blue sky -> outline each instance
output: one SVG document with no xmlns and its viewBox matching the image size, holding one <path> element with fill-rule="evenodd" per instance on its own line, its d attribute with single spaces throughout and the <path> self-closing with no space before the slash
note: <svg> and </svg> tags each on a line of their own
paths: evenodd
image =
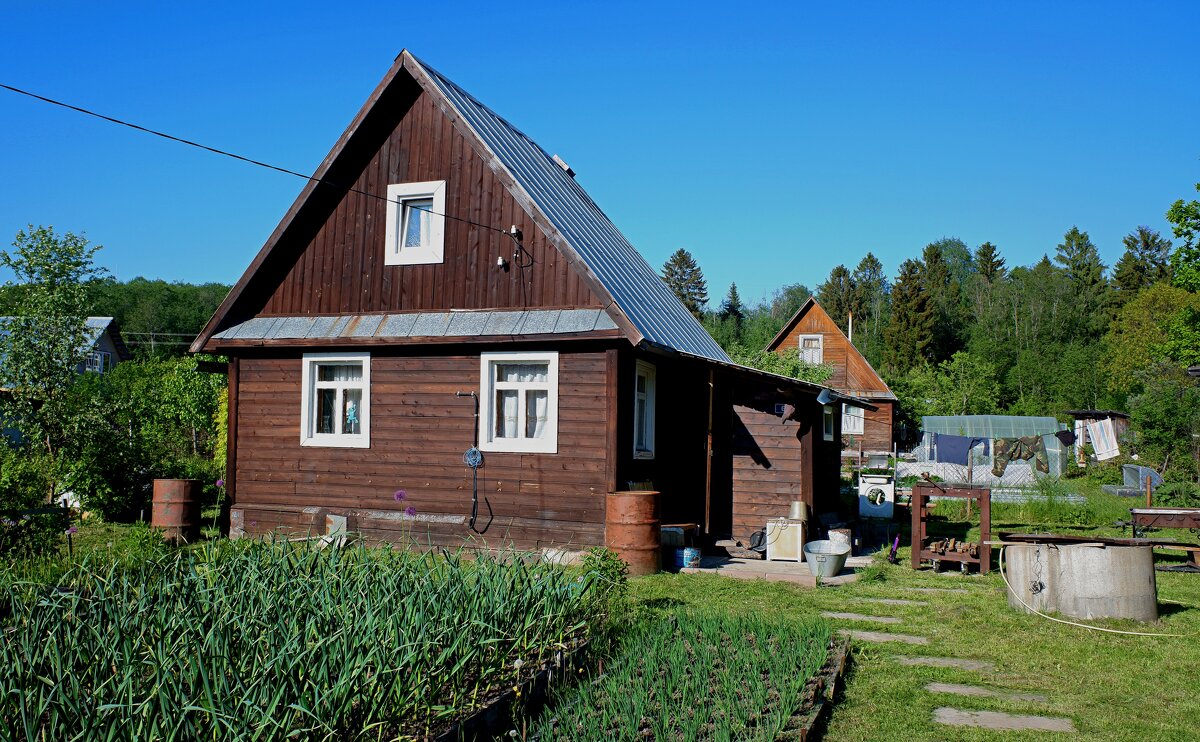
<svg viewBox="0 0 1200 742">
<path fill-rule="evenodd" d="M 756 299 L 789 282 L 816 286 L 838 262 L 852 267 L 870 249 L 891 274 L 931 240 L 956 235 L 973 247 L 990 239 L 1012 265 L 1032 263 L 1053 249 L 1072 224 L 1088 232 L 1109 265 L 1120 256 L 1122 236 L 1142 223 L 1169 233 L 1163 212 L 1200 180 L 1200 3 L 822 3 L 761 4 L 693 3 L 183 3 L 7 2 L 0 6 L 0 81 L 301 172 L 312 172 L 402 48 L 410 49 L 572 165 L 585 188 L 655 267 L 680 246 L 698 257 L 715 304 L 734 280 L 745 299 Z M 0 246 L 28 222 L 83 233 L 104 247 L 97 259 L 117 277 L 232 282 L 238 278 L 304 184 L 301 180 L 218 157 L 0 91 Z"/>
</svg>

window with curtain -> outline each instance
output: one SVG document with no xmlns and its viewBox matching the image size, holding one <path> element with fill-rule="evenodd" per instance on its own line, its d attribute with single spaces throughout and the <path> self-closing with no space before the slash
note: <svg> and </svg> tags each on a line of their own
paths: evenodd
<svg viewBox="0 0 1200 742">
<path fill-rule="evenodd" d="M 493 451 L 534 452 L 553 453 L 557 451 L 557 353 L 492 353 L 481 355 L 481 397 L 485 405 L 481 423 L 481 449 Z"/>
<path fill-rule="evenodd" d="M 801 335 L 799 341 L 799 350 L 800 360 L 805 363 L 816 365 L 823 363 L 823 336 L 819 335 Z"/>
<path fill-rule="evenodd" d="M 864 428 L 864 409 L 848 404 L 843 404 L 842 419 L 842 430 L 843 434 L 853 434 L 862 435 Z"/>
<path fill-rule="evenodd" d="M 385 229 L 385 265 L 398 265 L 434 264 L 443 262 L 446 200 L 446 181 L 388 184 Z"/>
<path fill-rule="evenodd" d="M 649 459 L 654 458 L 655 444 L 655 400 L 656 370 L 652 364 L 638 360 L 636 366 L 634 397 L 634 458 Z"/>
<path fill-rule="evenodd" d="M 341 447 L 369 447 L 369 354 L 306 354 L 303 358 L 303 378 L 304 398 L 302 404 L 301 445 Z"/>
</svg>

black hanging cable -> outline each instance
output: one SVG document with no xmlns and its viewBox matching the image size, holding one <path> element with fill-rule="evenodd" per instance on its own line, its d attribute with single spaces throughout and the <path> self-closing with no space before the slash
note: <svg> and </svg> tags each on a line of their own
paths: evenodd
<svg viewBox="0 0 1200 742">
<path fill-rule="evenodd" d="M 271 164 L 146 127 L 57 100 L 0 82 L 1 88 L 45 102 L 129 128 L 250 164 L 297 177 L 313 182 L 324 184 L 338 189 L 391 203 L 403 203 L 399 200 L 393 200 L 383 196 Z M 433 211 L 429 209 L 414 206 L 413 208 L 484 229 L 507 234 L 507 230 L 460 217 Z"/>
</svg>

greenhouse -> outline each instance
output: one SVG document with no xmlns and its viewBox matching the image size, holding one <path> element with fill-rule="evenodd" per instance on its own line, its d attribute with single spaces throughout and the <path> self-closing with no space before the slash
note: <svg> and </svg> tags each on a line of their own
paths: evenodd
<svg viewBox="0 0 1200 742">
<path fill-rule="evenodd" d="M 1039 476 L 1062 476 L 1071 462 L 1071 447 L 1063 443 L 1055 434 L 1068 428 L 1053 417 L 986 415 L 964 415 L 960 416 L 926 416 L 922 418 L 922 440 L 912 452 L 917 461 L 902 465 L 906 475 L 928 473 L 949 482 L 970 482 L 998 487 L 1019 487 L 1033 484 Z M 1016 439 L 1039 435 L 1043 447 L 1048 471 L 1038 470 L 1036 456 L 1026 459 L 1014 458 L 1002 467 L 996 466 L 995 443 L 997 439 Z M 938 437 L 944 435 L 985 439 L 969 449 L 969 464 L 948 462 L 938 454 Z M 994 473 L 994 468 L 1003 472 L 999 475 Z"/>
</svg>

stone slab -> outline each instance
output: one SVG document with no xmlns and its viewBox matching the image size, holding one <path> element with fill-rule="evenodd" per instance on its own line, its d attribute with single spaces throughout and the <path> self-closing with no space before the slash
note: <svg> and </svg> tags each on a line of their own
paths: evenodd
<svg viewBox="0 0 1200 742">
<path fill-rule="evenodd" d="M 934 721 L 943 725 L 975 727 L 992 730 L 1027 730 L 1074 733 L 1076 730 L 1072 720 L 1068 718 L 1027 715 L 1017 715 L 1000 712 L 984 711 L 968 711 L 946 707 L 940 707 L 934 710 Z"/>
<path fill-rule="evenodd" d="M 895 606 L 927 606 L 930 604 L 926 601 L 884 598 L 856 598 L 861 601 Z"/>
<path fill-rule="evenodd" d="M 926 645 L 930 643 L 928 637 L 893 633 L 851 630 L 839 630 L 839 634 L 844 635 L 856 640 L 870 642 L 898 642 L 915 645 Z"/>
<path fill-rule="evenodd" d="M 896 624 L 901 623 L 901 619 L 896 617 L 867 615 L 849 612 L 834 612 L 826 611 L 821 614 L 822 616 L 834 619 L 854 621 L 863 621 L 890 624 Z"/>
<path fill-rule="evenodd" d="M 1005 700 L 1044 703 L 1048 701 L 1047 697 L 1040 694 L 1022 693 L 963 684 L 932 682 L 926 685 L 925 689 L 932 693 L 945 693 L 964 696 L 996 698 Z"/>
<path fill-rule="evenodd" d="M 959 658 L 929 657 L 909 656 L 911 657 L 895 657 L 900 664 L 912 666 L 923 666 L 958 669 L 975 671 L 992 672 L 996 670 L 992 662 L 982 660 Z"/>
<path fill-rule="evenodd" d="M 946 593 L 969 594 L 971 591 L 967 589 L 959 588 L 933 588 L 911 587 L 901 587 L 900 589 L 908 591 L 926 593 Z"/>
</svg>

